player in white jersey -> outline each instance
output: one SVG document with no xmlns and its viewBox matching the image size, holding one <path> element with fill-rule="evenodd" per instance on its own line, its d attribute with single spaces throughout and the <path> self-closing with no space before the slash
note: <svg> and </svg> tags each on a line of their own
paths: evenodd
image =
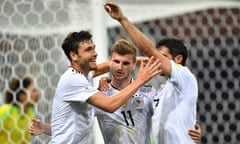
<svg viewBox="0 0 240 144">
<path fill-rule="evenodd" d="M 135 26 L 124 16 L 122 12 L 120 7 L 116 4 L 111 2 L 107 2 L 103 5 L 106 11 L 112 18 L 117 20 L 122 26 L 128 34 L 136 46 L 144 53 L 148 56 L 153 56 L 160 60 L 161 64 L 160 68 L 161 68 L 163 72 L 162 75 L 166 76 L 168 79 L 166 84 L 163 88 L 158 94 L 160 97 L 159 102 L 159 106 L 155 112 L 156 115 L 159 115 L 157 121 L 161 124 L 157 125 L 159 130 L 156 135 L 155 139 L 156 143 L 167 144 L 193 144 L 194 142 L 187 134 L 189 129 L 194 128 L 194 124 L 196 123 L 196 111 L 198 92 L 198 88 L 197 81 L 193 74 L 184 66 L 188 55 L 187 49 L 183 42 L 179 40 L 175 39 L 166 39 L 161 41 L 160 46 L 156 48 L 152 42 Z"/>
<path fill-rule="evenodd" d="M 131 98 L 141 86 L 157 74 L 160 74 L 161 70 L 158 69 L 160 65 L 159 60 L 156 60 L 152 57 L 150 61 L 145 65 L 142 63 L 140 67 L 140 71 L 137 78 L 130 84 L 119 92 L 115 94 L 110 97 L 105 95 L 93 87 L 92 78 L 93 77 L 108 71 L 109 69 L 108 63 L 101 67 L 97 67 L 96 62 L 97 54 L 95 50 L 95 45 L 90 37 L 92 37 L 90 33 L 86 31 L 82 31 L 78 32 L 73 32 L 68 35 L 63 41 L 62 48 L 67 57 L 70 61 L 71 65 L 65 73 L 61 77 L 59 81 L 53 101 L 51 122 L 52 130 L 51 132 L 52 136 L 51 143 L 53 144 L 57 143 L 58 144 L 88 144 L 92 143 L 92 138 L 93 132 L 92 130 L 94 118 L 94 113 L 93 106 L 94 106 L 109 112 L 113 112 L 126 102 L 130 98 Z M 94 73 L 89 72 L 94 70 Z"/>
<path fill-rule="evenodd" d="M 172 65 L 172 73 L 171 78 L 169 78 L 163 86 L 158 90 L 157 95 L 154 99 L 159 101 L 158 106 L 157 104 L 153 118 L 153 127 L 155 128 L 153 132 L 155 143 L 160 144 L 174 144 L 178 143 L 183 144 L 194 143 L 190 138 L 187 133 L 189 128 L 193 127 L 196 122 L 196 105 L 197 93 L 196 95 L 197 88 L 196 81 L 194 77 L 187 68 L 177 64 L 171 61 Z"/>
<path fill-rule="evenodd" d="M 153 114 L 153 98 L 156 91 L 150 85 L 145 85 L 140 88 L 127 102 L 113 113 L 109 113 L 98 109 L 96 113 L 99 124 L 104 140 L 105 144 L 150 144 L 151 119 Z M 106 95 L 110 96 L 120 91 L 120 89 L 124 88 L 132 82 L 134 81 L 132 77 L 132 73 L 135 69 L 136 65 L 136 50 L 132 44 L 125 40 L 121 39 L 116 42 L 113 46 L 111 53 L 110 60 L 110 71 L 112 75 L 110 88 L 102 93 Z"/>
</svg>

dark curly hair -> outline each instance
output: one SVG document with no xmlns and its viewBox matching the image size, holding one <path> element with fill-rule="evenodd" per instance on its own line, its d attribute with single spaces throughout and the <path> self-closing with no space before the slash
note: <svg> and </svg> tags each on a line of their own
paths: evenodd
<svg viewBox="0 0 240 144">
<path fill-rule="evenodd" d="M 156 48 L 161 48 L 159 47 L 164 46 L 168 48 L 169 52 L 173 57 L 174 58 L 178 55 L 182 55 L 183 57 L 182 65 L 185 65 L 188 55 L 188 51 L 186 45 L 185 47 L 184 42 L 178 39 L 172 38 L 164 38 L 166 39 L 162 39 L 157 43 Z"/>
<path fill-rule="evenodd" d="M 65 54 L 70 61 L 71 61 L 70 54 L 71 51 L 75 52 L 73 53 L 78 53 L 78 51 L 79 43 L 84 41 L 87 40 L 91 40 L 92 36 L 88 31 L 81 31 L 79 32 L 72 32 L 67 35 L 62 44 L 62 49 L 63 49 Z"/>
</svg>

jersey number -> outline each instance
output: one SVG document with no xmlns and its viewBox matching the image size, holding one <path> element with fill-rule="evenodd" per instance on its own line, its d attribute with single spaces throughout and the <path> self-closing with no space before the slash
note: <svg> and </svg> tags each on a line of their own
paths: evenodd
<svg viewBox="0 0 240 144">
<path fill-rule="evenodd" d="M 157 107 L 159 103 L 159 99 L 154 99 L 155 105 L 155 107 Z"/>
<path fill-rule="evenodd" d="M 132 117 L 131 111 L 123 111 L 121 112 L 123 116 L 127 126 L 131 125 L 129 124 L 131 121 L 132 126 L 136 126 L 134 125 L 134 121 Z"/>
</svg>

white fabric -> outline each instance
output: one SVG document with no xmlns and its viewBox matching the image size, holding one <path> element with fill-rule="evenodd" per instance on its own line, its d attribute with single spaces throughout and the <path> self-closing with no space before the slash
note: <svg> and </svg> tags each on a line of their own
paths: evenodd
<svg viewBox="0 0 240 144">
<path fill-rule="evenodd" d="M 112 113 L 105 112 L 99 109 L 96 110 L 96 113 L 100 128 L 102 132 L 105 144 L 150 144 L 151 119 L 153 112 L 153 96 L 157 93 L 152 86 L 143 86 L 137 91 L 133 97 L 129 99 L 127 103 L 126 103 L 116 111 Z M 109 90 L 103 93 L 110 96 L 120 91 L 111 87 Z"/>
<path fill-rule="evenodd" d="M 176 64 L 171 60 L 172 71 L 171 76 L 164 85 L 158 90 L 157 95 L 154 99 L 160 101 L 155 109 L 155 112 L 153 118 L 153 129 L 154 140 L 156 144 L 194 144 L 193 140 L 192 140 L 188 134 L 188 130 L 191 128 L 194 128 L 194 124 L 196 123 L 196 111 L 198 92 L 198 88 L 196 79 L 194 76 L 187 68 L 180 65 Z"/>
<path fill-rule="evenodd" d="M 59 81 L 55 96 L 54 97 L 52 111 L 52 118 L 51 122 L 52 128 L 52 136 L 51 143 L 54 144 L 91 144 L 93 135 L 92 132 L 92 128 L 94 120 L 94 108 L 85 101 L 94 94 L 98 92 L 98 89 L 93 88 L 92 83 L 92 76 L 89 72 L 88 79 L 82 74 L 76 71 L 72 68 L 69 68 L 61 77 Z"/>
</svg>

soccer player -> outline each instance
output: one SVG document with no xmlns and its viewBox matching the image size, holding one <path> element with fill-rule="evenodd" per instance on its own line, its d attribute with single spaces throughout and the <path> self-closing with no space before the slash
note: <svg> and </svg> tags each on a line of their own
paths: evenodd
<svg viewBox="0 0 240 144">
<path fill-rule="evenodd" d="M 161 70 L 158 69 L 160 65 L 159 60 L 155 60 L 153 57 L 149 60 L 147 64 L 141 64 L 139 73 L 136 79 L 130 84 L 119 92 L 111 96 L 107 96 L 105 95 L 97 89 L 93 87 L 92 78 L 100 74 L 107 72 L 109 69 L 108 63 L 105 63 L 105 67 L 101 66 L 97 67 L 96 62 L 97 54 L 95 50 L 95 45 L 91 38 L 93 37 L 89 32 L 85 31 L 78 32 L 73 32 L 67 35 L 62 44 L 62 48 L 67 57 L 70 61 L 71 65 L 61 77 L 58 84 L 54 98 L 53 102 L 51 124 L 52 128 L 51 132 L 52 136 L 51 143 L 64 144 L 68 143 L 75 144 L 77 143 L 86 144 L 92 143 L 94 115 L 94 110 L 93 106 L 97 107 L 105 111 L 109 112 L 113 112 L 116 110 L 135 94 L 138 89 L 145 83 L 151 79 L 154 75 L 160 74 Z M 90 71 L 94 71 L 93 73 Z"/>
<path fill-rule="evenodd" d="M 138 90 L 129 100 L 113 113 L 110 113 L 97 109 L 96 113 L 99 124 L 104 140 L 105 144 L 150 144 L 150 138 L 151 126 L 152 122 L 151 120 L 153 113 L 153 98 L 155 94 L 155 89 L 149 85 L 144 85 L 138 89 Z M 109 89 L 102 92 L 106 95 L 110 96 L 118 92 L 129 85 L 134 81 L 132 74 L 134 71 L 137 63 L 136 58 L 136 50 L 133 45 L 124 39 L 120 39 L 113 45 L 109 61 L 110 61 L 110 71 L 112 76 Z"/>
<path fill-rule="evenodd" d="M 177 39 L 167 39 L 161 40 L 157 49 L 151 41 L 135 26 L 124 16 L 122 12 L 120 7 L 115 3 L 110 2 L 106 2 L 104 5 L 105 10 L 111 17 L 119 22 L 128 34 L 131 39 L 136 46 L 144 53 L 148 56 L 153 56 L 160 60 L 161 64 L 160 68 L 163 72 L 162 75 L 166 76 L 168 79 L 163 87 L 158 91 L 157 98 L 159 98 L 159 103 L 155 111 L 154 116 L 155 117 L 153 124 L 155 124 L 157 129 L 152 132 L 154 132 L 155 142 L 158 144 L 193 144 L 194 142 L 188 135 L 188 130 L 195 127 L 193 126 L 196 122 L 196 112 L 198 92 L 198 86 L 197 81 L 195 77 L 191 72 L 185 65 L 186 60 L 188 55 L 187 49 L 183 42 Z"/>
</svg>

